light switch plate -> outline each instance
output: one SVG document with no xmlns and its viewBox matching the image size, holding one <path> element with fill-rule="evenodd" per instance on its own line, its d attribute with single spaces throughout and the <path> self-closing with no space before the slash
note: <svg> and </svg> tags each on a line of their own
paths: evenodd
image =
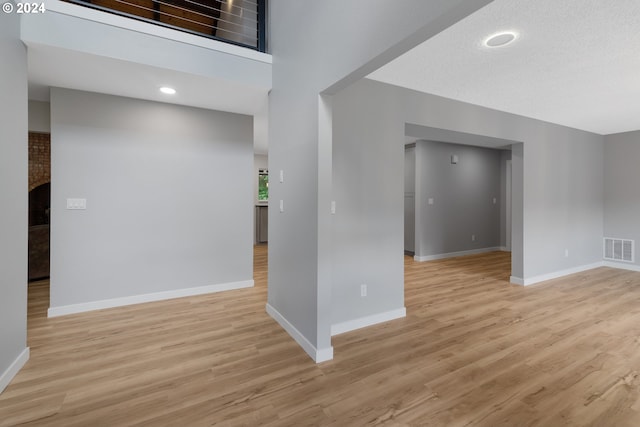
<svg viewBox="0 0 640 427">
<path fill-rule="evenodd" d="M 281 170 L 279 172 L 279 182 L 282 183 L 284 182 L 284 172 L 285 171 Z"/>
</svg>

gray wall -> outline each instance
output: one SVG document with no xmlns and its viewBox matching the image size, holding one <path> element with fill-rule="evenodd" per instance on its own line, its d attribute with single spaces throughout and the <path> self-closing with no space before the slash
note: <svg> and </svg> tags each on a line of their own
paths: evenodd
<svg viewBox="0 0 640 427">
<path fill-rule="evenodd" d="M 51 93 L 52 135 L 51 306 L 56 307 L 100 300 L 233 282 L 252 280 L 253 181 L 252 118 L 247 116 L 54 88 Z M 66 198 L 87 198 L 87 210 L 66 210 Z"/>
<path fill-rule="evenodd" d="M 404 178 L 404 246 L 405 252 L 415 253 L 415 218 L 416 208 L 415 204 L 416 174 L 416 144 L 405 145 Z"/>
<path fill-rule="evenodd" d="M 604 237 L 630 239 L 635 241 L 635 265 L 640 267 L 640 258 L 638 254 L 640 242 L 640 169 L 637 164 L 640 157 L 640 131 L 636 131 L 605 136 L 604 159 Z"/>
<path fill-rule="evenodd" d="M 0 54 L 2 58 L 0 88 L 2 99 L 0 106 L 0 192 L 2 209 L 0 209 L 0 393 L 8 379 L 7 370 L 26 348 L 27 270 L 28 173 L 27 168 L 27 62 L 26 51 L 19 39 L 19 15 L 0 13 Z"/>
<path fill-rule="evenodd" d="M 507 163 L 511 161 L 511 150 L 502 150 L 501 152 L 500 169 L 500 191 L 501 197 L 499 201 L 500 205 L 500 246 L 510 250 L 510 241 L 507 240 L 510 233 L 510 229 L 507 233 L 507 228 L 509 225 L 507 220 L 507 216 L 509 209 L 506 204 L 510 200 L 507 196 L 507 191 L 510 190 L 510 185 L 506 182 L 512 178 L 508 176 Z"/>
<path fill-rule="evenodd" d="M 329 88 L 329 93 L 365 75 L 484 5 L 490 1 L 436 0 L 432 1 L 408 0 L 393 6 L 393 13 L 389 13 L 389 3 L 381 0 L 302 2 L 295 0 L 281 0 L 270 3 L 270 44 L 273 57 L 273 88 L 270 94 L 269 167 L 272 174 L 284 170 L 285 182 L 270 186 L 269 296 L 268 305 L 279 313 L 279 320 L 309 353 L 331 351 L 330 334 L 332 305 L 331 252 L 335 249 L 330 241 L 332 219 L 329 212 L 331 197 L 331 103 L 329 99 L 319 100 L 319 94 Z M 283 199 L 284 213 L 272 208 Z M 403 160 L 400 152 L 393 160 Z M 396 258 L 402 260 L 400 252 Z"/>
<path fill-rule="evenodd" d="M 501 151 L 485 148 L 431 141 L 418 141 L 416 145 L 416 179 L 418 191 L 416 217 L 420 224 L 416 227 L 420 232 L 416 238 L 416 257 L 426 257 L 486 248 L 494 248 L 500 246 L 500 201 L 502 197 L 500 186 L 501 180 Z M 451 155 L 458 155 L 458 164 L 451 164 Z M 429 198 L 434 203 L 429 205 Z"/>
<path fill-rule="evenodd" d="M 334 97 L 334 159 L 346 155 L 351 162 L 348 174 L 339 172 L 338 165 L 334 165 L 333 186 L 335 192 L 346 186 L 334 225 L 358 224 L 359 234 L 350 233 L 346 226 L 336 230 L 336 234 L 345 233 L 343 238 L 333 236 L 336 250 L 358 260 L 372 260 L 366 264 L 342 262 L 334 267 L 333 276 L 336 282 L 342 277 L 356 282 L 364 275 L 383 277 L 384 295 L 393 295 L 388 301 L 369 299 L 372 304 L 362 311 L 350 308 L 360 305 L 359 295 L 352 298 L 333 298 L 334 313 L 342 313 L 341 322 L 349 316 L 353 319 L 387 309 L 402 296 L 402 210 L 405 122 L 508 140 L 524 142 L 512 146 L 513 184 L 513 230 L 512 274 L 518 278 L 529 279 L 595 263 L 602 259 L 601 242 L 603 227 L 603 140 L 602 136 L 396 87 L 364 79 L 345 89 Z M 373 187 L 365 178 L 374 170 L 385 180 L 375 181 Z M 377 198 L 369 193 L 376 185 L 382 188 Z M 378 257 L 377 251 L 383 251 L 388 257 Z M 570 256 L 563 256 L 565 247 Z"/>
<path fill-rule="evenodd" d="M 369 119 L 374 116 L 393 114 L 395 106 L 386 102 L 383 95 L 370 92 L 369 106 L 364 106 L 352 86 L 334 96 L 333 115 L 333 193 L 337 206 L 337 213 L 333 218 L 332 241 L 333 245 L 332 260 L 332 320 L 334 324 L 404 308 L 404 267 L 403 262 L 404 232 L 403 218 L 404 214 L 404 123 L 398 123 L 394 126 L 386 126 L 388 122 Z M 367 298 L 360 296 L 360 284 L 367 284 Z M 398 130 L 402 133 L 400 141 L 394 137 Z"/>
<path fill-rule="evenodd" d="M 50 103 L 40 101 L 28 100 L 28 123 L 29 131 L 34 132 L 50 133 L 51 128 L 50 117 Z"/>
</svg>

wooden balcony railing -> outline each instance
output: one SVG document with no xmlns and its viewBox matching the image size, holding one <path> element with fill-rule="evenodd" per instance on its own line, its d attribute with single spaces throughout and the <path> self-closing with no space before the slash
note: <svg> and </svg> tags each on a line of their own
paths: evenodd
<svg viewBox="0 0 640 427">
<path fill-rule="evenodd" d="M 257 50 L 262 52 L 266 51 L 266 0 L 63 0 L 68 2 L 176 29 Z"/>
</svg>

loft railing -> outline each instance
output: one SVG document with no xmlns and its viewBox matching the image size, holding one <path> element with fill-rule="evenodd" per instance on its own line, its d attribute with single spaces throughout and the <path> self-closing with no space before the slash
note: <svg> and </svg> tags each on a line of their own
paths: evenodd
<svg viewBox="0 0 640 427">
<path fill-rule="evenodd" d="M 140 20 L 175 29 L 265 52 L 266 48 L 266 6 L 267 0 L 62 0 L 64 1 Z"/>
</svg>

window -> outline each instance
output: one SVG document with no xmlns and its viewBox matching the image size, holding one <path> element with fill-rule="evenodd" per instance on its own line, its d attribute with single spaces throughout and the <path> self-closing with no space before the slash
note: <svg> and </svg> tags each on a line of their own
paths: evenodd
<svg viewBox="0 0 640 427">
<path fill-rule="evenodd" d="M 268 192 L 269 178 L 267 169 L 259 169 L 258 180 L 258 201 L 268 201 Z"/>
</svg>

